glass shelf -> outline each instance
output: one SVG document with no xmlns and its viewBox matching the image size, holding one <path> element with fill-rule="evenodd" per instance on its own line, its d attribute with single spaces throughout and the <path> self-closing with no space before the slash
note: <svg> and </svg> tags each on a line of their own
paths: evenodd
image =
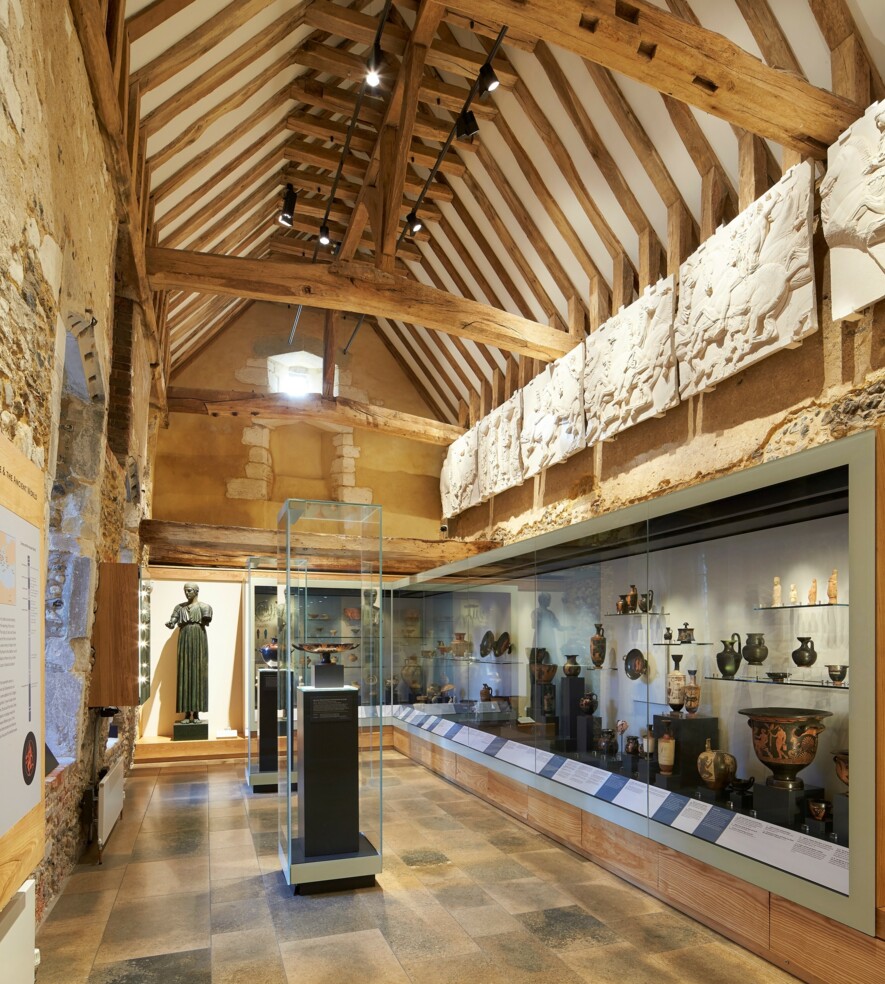
<svg viewBox="0 0 885 984">
<path fill-rule="evenodd" d="M 469 656 L 459 657 L 448 655 L 440 655 L 436 656 L 424 656 L 418 657 L 421 663 L 443 663 L 474 664 L 488 666 L 525 665 L 524 661 L 517 659 L 504 659 L 492 657 L 479 657 Z"/>
<path fill-rule="evenodd" d="M 835 603 L 820 602 L 813 604 L 787 604 L 779 606 L 754 606 L 753 611 L 778 611 L 798 609 L 825 609 L 846 608 L 850 607 L 848 603 Z"/>
<path fill-rule="evenodd" d="M 713 642 L 657 642 L 652 644 L 655 646 L 678 647 L 683 646 L 712 646 Z"/>
<path fill-rule="evenodd" d="M 650 615 L 662 617 L 671 615 L 669 612 L 650 612 L 634 611 L 636 612 L 617 613 L 619 612 L 611 613 L 604 613 L 603 617 L 620 618 L 634 616 L 643 616 Z"/>
<path fill-rule="evenodd" d="M 822 681 L 817 682 L 811 681 L 796 681 L 788 680 L 782 681 L 766 680 L 750 677 L 737 677 L 727 678 L 719 676 L 704 676 L 705 680 L 724 682 L 746 682 L 767 685 L 809 687 L 831 689 L 837 691 L 848 691 L 850 687 L 846 684 L 837 687 L 833 682 Z"/>
</svg>

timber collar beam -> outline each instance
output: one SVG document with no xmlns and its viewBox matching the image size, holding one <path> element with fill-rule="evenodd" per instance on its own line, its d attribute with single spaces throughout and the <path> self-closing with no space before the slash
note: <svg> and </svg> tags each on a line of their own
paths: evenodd
<svg viewBox="0 0 885 984">
<path fill-rule="evenodd" d="M 383 431 L 388 434 L 446 447 L 465 432 L 464 428 L 435 420 L 375 405 L 362 403 L 345 398 L 325 398 L 315 393 L 302 397 L 290 397 L 285 395 L 183 388 L 173 388 L 169 390 L 168 407 L 170 412 L 191 413 L 215 416 L 239 416 L 270 420 L 305 420 L 309 422 L 323 421 L 357 428 Z"/>
<path fill-rule="evenodd" d="M 687 22 L 645 0 L 478 0 L 445 0 L 445 6 L 485 20 L 500 23 L 572 52 L 748 130 L 817 159 L 825 159 L 828 146 L 862 114 L 864 108 L 784 71 L 772 68 L 720 34 Z"/>
<path fill-rule="evenodd" d="M 510 313 L 391 274 L 384 273 L 366 265 L 343 262 L 324 265 L 298 260 L 280 261 L 260 260 L 154 247 L 147 250 L 148 273 L 152 290 L 181 290 L 282 303 L 301 304 L 323 310 L 358 311 L 371 316 L 394 319 L 465 338 L 526 357 L 550 362 L 566 354 L 576 344 L 566 333 Z"/>
</svg>

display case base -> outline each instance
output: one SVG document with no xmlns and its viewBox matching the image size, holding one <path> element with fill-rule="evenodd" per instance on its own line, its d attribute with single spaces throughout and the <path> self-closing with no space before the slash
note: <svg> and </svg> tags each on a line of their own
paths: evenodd
<svg viewBox="0 0 885 984">
<path fill-rule="evenodd" d="M 835 833 L 837 842 L 842 846 L 849 847 L 849 800 L 847 792 L 836 795 L 833 799 L 833 832 Z"/>
<path fill-rule="evenodd" d="M 668 774 L 658 773 L 655 777 L 654 781 L 656 786 L 671 792 L 674 791 L 681 791 L 684 787 L 681 776 L 674 774 Z"/>
<path fill-rule="evenodd" d="M 376 880 L 374 875 L 365 875 L 331 880 L 322 882 L 310 882 L 293 886 L 293 894 L 303 896 L 333 892 L 348 891 L 364 888 L 370 888 L 375 886 Z"/>
<path fill-rule="evenodd" d="M 703 802 L 711 804 L 722 804 L 726 802 L 728 797 L 725 790 L 714 790 L 704 786 L 697 786 L 695 792 L 694 797 Z"/>
<path fill-rule="evenodd" d="M 580 677 L 566 677 L 561 681 L 558 696 L 558 708 L 560 723 L 559 738 L 570 743 L 572 751 L 576 748 L 578 720 L 581 715 L 579 709 L 579 703 L 585 692 L 585 680 Z"/>
<path fill-rule="evenodd" d="M 737 812 L 748 812 L 753 809 L 753 794 L 752 789 L 748 791 L 729 791 L 726 796 L 725 804 L 728 808 Z"/>
<path fill-rule="evenodd" d="M 208 740 L 208 721 L 188 722 L 180 721 L 173 724 L 173 741 L 199 741 Z"/>
<path fill-rule="evenodd" d="M 832 823 L 830 820 L 817 820 L 809 816 L 804 822 L 804 826 L 810 835 L 822 839 L 830 840 L 833 834 Z"/>
<path fill-rule="evenodd" d="M 823 799 L 825 795 L 821 787 L 806 787 L 802 789 L 783 789 L 758 782 L 754 787 L 753 808 L 758 818 L 777 825 L 797 828 L 804 820 L 807 813 L 805 804 L 807 799 Z"/>
</svg>

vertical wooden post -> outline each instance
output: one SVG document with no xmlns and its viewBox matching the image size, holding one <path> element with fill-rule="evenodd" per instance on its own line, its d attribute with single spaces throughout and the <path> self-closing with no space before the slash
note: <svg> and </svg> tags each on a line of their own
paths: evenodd
<svg viewBox="0 0 885 984">
<path fill-rule="evenodd" d="M 625 253 L 621 252 L 614 257 L 613 262 L 612 295 L 612 313 L 617 313 L 621 308 L 632 303 L 634 290 L 633 270 L 629 260 Z"/>
<path fill-rule="evenodd" d="M 590 284 L 589 307 L 589 327 L 591 332 L 597 331 L 611 316 L 611 299 L 609 289 L 601 277 L 591 278 Z"/>
<path fill-rule="evenodd" d="M 335 353 L 337 318 L 337 312 L 326 310 L 324 321 L 323 350 L 322 385 L 322 396 L 328 400 L 334 398 Z"/>
<path fill-rule="evenodd" d="M 657 282 L 661 274 L 662 247 L 657 235 L 652 227 L 648 226 L 640 232 L 639 243 L 639 292 Z"/>
<path fill-rule="evenodd" d="M 668 207 L 668 230 L 667 271 L 668 275 L 678 275 L 680 266 L 696 247 L 695 237 L 692 218 L 684 204 L 679 200 Z"/>
<path fill-rule="evenodd" d="M 739 140 L 739 210 L 743 211 L 768 190 L 767 171 L 767 161 L 764 140 L 749 131 L 742 131 Z"/>
<path fill-rule="evenodd" d="M 714 233 L 722 221 L 725 203 L 727 197 L 725 188 L 719 169 L 713 166 L 702 176 L 702 200 L 700 230 L 700 239 L 702 243 Z"/>
</svg>

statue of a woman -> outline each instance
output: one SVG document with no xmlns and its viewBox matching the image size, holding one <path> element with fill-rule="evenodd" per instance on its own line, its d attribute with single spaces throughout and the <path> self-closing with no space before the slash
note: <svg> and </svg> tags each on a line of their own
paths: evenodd
<svg viewBox="0 0 885 984">
<path fill-rule="evenodd" d="M 546 649 L 553 659 L 557 654 L 557 638 L 556 634 L 561 628 L 558 618 L 554 612 L 550 609 L 551 597 L 549 593 L 543 592 L 538 595 L 538 606 L 532 611 L 532 623 L 534 631 L 534 647 Z"/>
<path fill-rule="evenodd" d="M 198 600 L 199 586 L 190 582 L 184 585 L 184 592 L 188 603 L 176 605 L 170 618 L 166 624 L 169 629 L 179 628 L 177 652 L 177 686 L 176 711 L 185 713 L 185 722 L 198 722 L 200 711 L 208 712 L 208 643 L 206 627 L 211 621 L 213 613 L 210 606 Z"/>
</svg>

